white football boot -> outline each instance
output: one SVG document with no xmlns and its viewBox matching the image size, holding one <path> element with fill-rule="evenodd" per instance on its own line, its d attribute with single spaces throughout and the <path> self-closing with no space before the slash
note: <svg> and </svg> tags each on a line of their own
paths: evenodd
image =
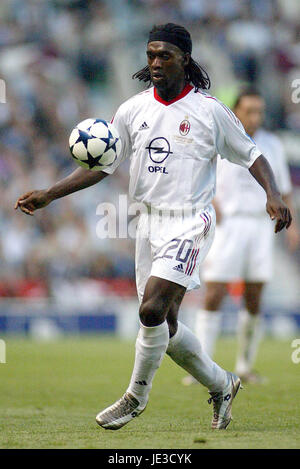
<svg viewBox="0 0 300 469">
<path fill-rule="evenodd" d="M 211 425 L 211 429 L 226 429 L 232 419 L 231 411 L 232 405 L 233 400 L 241 387 L 242 389 L 240 378 L 231 372 L 227 372 L 228 380 L 228 384 L 222 391 L 218 392 L 210 392 L 211 397 L 208 401 L 209 404 L 213 403 L 213 417 Z"/>
<path fill-rule="evenodd" d="M 129 393 L 127 392 L 117 401 L 112 405 L 108 407 L 99 413 L 96 417 L 96 421 L 99 425 L 105 429 L 116 430 L 122 427 L 134 418 L 138 416 L 145 410 L 146 406 L 140 407 L 139 401 Z"/>
</svg>

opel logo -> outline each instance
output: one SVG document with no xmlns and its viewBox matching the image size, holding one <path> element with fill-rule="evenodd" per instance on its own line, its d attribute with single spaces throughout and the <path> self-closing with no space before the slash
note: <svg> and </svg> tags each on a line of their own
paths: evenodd
<svg viewBox="0 0 300 469">
<path fill-rule="evenodd" d="M 150 142 L 150 144 L 145 148 L 148 150 L 150 159 L 155 163 L 160 164 L 164 162 L 169 155 L 173 153 L 170 149 L 170 145 L 168 141 L 165 137 L 159 137 L 154 139 Z"/>
</svg>

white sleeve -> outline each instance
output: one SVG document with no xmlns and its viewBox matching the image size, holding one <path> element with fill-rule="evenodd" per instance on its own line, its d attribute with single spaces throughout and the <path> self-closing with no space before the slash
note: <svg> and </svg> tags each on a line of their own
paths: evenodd
<svg viewBox="0 0 300 469">
<path fill-rule="evenodd" d="M 113 174 L 114 172 L 119 166 L 127 157 L 131 155 L 131 141 L 129 132 L 128 117 L 128 112 L 126 112 L 126 108 L 123 103 L 118 109 L 116 113 L 112 119 L 111 122 L 118 132 L 119 134 L 122 146 L 121 147 L 121 152 L 117 159 L 112 165 L 102 169 L 102 171 L 109 174 Z"/>
<path fill-rule="evenodd" d="M 278 172 L 276 182 L 278 183 L 279 189 L 282 195 L 287 195 L 291 193 L 292 191 L 292 186 L 289 169 L 286 159 L 286 158 L 283 146 L 279 139 L 278 138 L 278 142 L 276 138 L 276 153 L 278 161 Z"/>
<path fill-rule="evenodd" d="M 220 154 L 221 158 L 225 158 L 231 162 L 238 164 L 246 168 L 250 168 L 254 162 L 262 153 L 258 148 L 255 143 L 246 133 L 240 121 L 230 109 L 222 103 L 213 98 L 214 102 L 212 108 L 213 120 L 215 131 L 215 139 L 217 152 Z"/>
</svg>

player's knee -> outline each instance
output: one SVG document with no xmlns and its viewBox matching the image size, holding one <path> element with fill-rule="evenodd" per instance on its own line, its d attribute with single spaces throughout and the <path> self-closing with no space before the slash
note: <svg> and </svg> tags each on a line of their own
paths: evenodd
<svg viewBox="0 0 300 469">
<path fill-rule="evenodd" d="M 250 314 L 254 316 L 259 314 L 260 312 L 260 306 L 259 302 L 256 302 L 252 300 L 248 301 L 245 301 L 245 305 L 247 310 Z"/>
<path fill-rule="evenodd" d="M 214 310 L 218 308 L 219 302 L 219 296 L 218 294 L 216 295 L 215 289 L 208 289 L 205 296 L 205 309 L 210 310 Z"/>
<path fill-rule="evenodd" d="M 205 309 L 212 311 L 218 310 L 224 297 L 226 293 L 226 286 L 224 285 L 210 285 L 207 289 L 205 297 Z"/>
<path fill-rule="evenodd" d="M 164 321 L 166 317 L 166 313 L 165 313 L 164 309 L 159 301 L 148 300 L 140 305 L 139 315 L 142 324 L 148 327 L 152 327 L 158 325 Z"/>
<path fill-rule="evenodd" d="M 246 283 L 244 295 L 245 306 L 249 313 L 253 315 L 258 315 L 260 312 L 260 307 L 261 299 L 263 288 L 263 284 L 260 283 L 256 284 L 252 284 Z"/>
</svg>

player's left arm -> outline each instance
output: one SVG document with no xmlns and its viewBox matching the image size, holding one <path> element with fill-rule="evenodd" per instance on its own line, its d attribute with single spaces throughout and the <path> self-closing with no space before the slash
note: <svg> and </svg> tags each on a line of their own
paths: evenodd
<svg viewBox="0 0 300 469">
<path fill-rule="evenodd" d="M 275 233 L 281 231 L 284 227 L 289 228 L 292 220 L 292 217 L 289 209 L 283 201 L 279 190 L 277 186 L 273 172 L 270 165 L 254 142 L 246 133 L 241 123 L 229 108 L 227 108 L 224 104 L 213 98 L 209 100 L 211 108 L 215 134 L 216 149 L 221 158 L 225 158 L 233 163 L 238 164 L 249 169 L 250 173 L 265 190 L 267 198 L 266 210 L 272 220 L 276 220 L 275 229 Z"/>
<path fill-rule="evenodd" d="M 276 219 L 275 233 L 281 231 L 284 227 L 289 228 L 292 221 L 292 216 L 289 208 L 283 201 L 280 193 L 275 181 L 275 178 L 271 167 L 266 158 L 261 154 L 253 163 L 249 170 L 251 174 L 263 188 L 265 190 L 267 198 L 266 209 L 272 220 Z"/>
</svg>

